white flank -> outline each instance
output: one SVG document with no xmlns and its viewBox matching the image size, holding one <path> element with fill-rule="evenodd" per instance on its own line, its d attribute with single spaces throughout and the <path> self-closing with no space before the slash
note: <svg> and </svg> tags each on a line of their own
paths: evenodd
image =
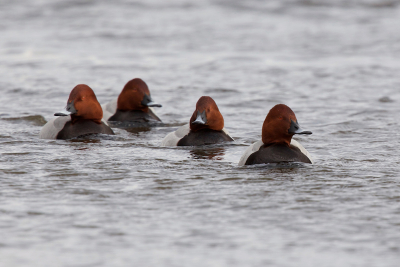
<svg viewBox="0 0 400 267">
<path fill-rule="evenodd" d="M 259 150 L 259 149 L 263 144 L 264 143 L 260 140 L 259 140 L 248 147 L 240 159 L 238 165 L 241 166 L 245 165 L 246 162 L 249 156 L 255 152 Z"/>
<path fill-rule="evenodd" d="M 190 129 L 189 124 L 186 124 L 182 126 L 175 131 L 170 133 L 162 140 L 161 145 L 162 146 L 176 146 L 180 139 L 181 139 L 186 135 L 189 133 Z"/>
<path fill-rule="evenodd" d="M 44 139 L 56 139 L 56 138 L 58 134 L 64 127 L 67 122 L 71 120 L 71 116 L 64 116 L 60 117 L 56 117 L 47 122 L 43 127 L 39 134 L 39 138 Z"/>
<path fill-rule="evenodd" d="M 300 143 L 292 138 L 291 143 L 291 145 L 298 147 L 302 153 L 306 155 L 310 160 L 313 165 L 314 163 L 310 154 Z"/>
<path fill-rule="evenodd" d="M 108 103 L 101 105 L 101 106 L 103 110 L 103 119 L 104 121 L 108 121 L 108 119 L 116 113 L 117 105 L 117 99 L 114 99 Z"/>
</svg>

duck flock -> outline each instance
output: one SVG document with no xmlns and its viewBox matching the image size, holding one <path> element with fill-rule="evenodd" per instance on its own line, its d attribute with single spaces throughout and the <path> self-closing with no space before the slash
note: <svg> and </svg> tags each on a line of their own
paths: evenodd
<svg viewBox="0 0 400 267">
<path fill-rule="evenodd" d="M 153 101 L 147 84 L 140 78 L 131 79 L 124 87 L 118 98 L 104 105 L 100 105 L 94 92 L 88 85 L 80 84 L 74 87 L 70 93 L 65 111 L 55 113 L 55 118 L 47 122 L 40 132 L 39 137 L 45 139 L 71 139 L 96 134 L 114 135 L 112 128 L 116 127 L 120 128 L 145 127 L 157 126 L 162 122 L 153 109 L 153 107 L 161 107 L 161 105 Z M 314 163 L 308 151 L 298 142 L 291 137 L 296 134 L 303 134 L 308 135 L 313 133 L 301 129 L 294 113 L 287 105 L 277 104 L 270 110 L 265 119 L 262 128 L 262 138 L 247 148 L 239 162 L 239 166 L 247 165 L 290 162 Z M 197 102 L 189 123 L 168 134 L 161 142 L 161 146 L 200 146 L 235 141 L 224 127 L 224 119 L 212 97 L 208 96 L 201 96 Z"/>
</svg>

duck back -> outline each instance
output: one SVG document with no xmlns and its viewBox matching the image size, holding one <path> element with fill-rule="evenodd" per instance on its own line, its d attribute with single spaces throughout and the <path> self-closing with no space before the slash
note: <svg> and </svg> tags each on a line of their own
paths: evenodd
<svg viewBox="0 0 400 267">
<path fill-rule="evenodd" d="M 202 129 L 195 132 L 191 131 L 181 139 L 179 141 L 176 146 L 193 146 L 204 145 L 220 143 L 220 142 L 233 141 L 233 139 L 227 134 L 223 131 L 219 131 L 208 129 Z"/>
<path fill-rule="evenodd" d="M 153 110 L 149 109 L 148 112 L 146 112 L 138 110 L 133 110 L 125 111 L 117 110 L 114 115 L 113 115 L 107 120 L 110 121 L 119 121 L 123 122 L 125 121 L 132 122 L 145 123 L 151 121 L 162 121 L 151 111 Z"/>
<path fill-rule="evenodd" d="M 283 144 L 277 144 L 267 145 L 263 144 L 259 150 L 251 154 L 246 161 L 245 165 L 261 164 L 266 163 L 292 162 L 297 162 L 312 163 L 308 157 L 304 154 L 302 152 L 298 147 L 292 145 L 288 146 Z"/>
<path fill-rule="evenodd" d="M 83 119 L 79 120 L 73 124 L 72 125 L 71 121 L 66 122 L 63 128 L 57 135 L 56 139 L 69 139 L 78 137 L 91 134 L 105 134 L 114 135 L 114 133 L 109 126 L 108 126 L 102 122 L 99 124 L 91 120 L 87 120 Z"/>
</svg>

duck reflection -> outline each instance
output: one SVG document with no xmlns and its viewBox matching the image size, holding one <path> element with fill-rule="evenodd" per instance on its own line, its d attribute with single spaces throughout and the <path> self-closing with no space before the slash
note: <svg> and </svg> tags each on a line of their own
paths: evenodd
<svg viewBox="0 0 400 267">
<path fill-rule="evenodd" d="M 138 134 L 143 132 L 147 132 L 151 130 L 151 128 L 149 127 L 136 127 L 134 128 L 122 128 L 125 130 L 129 132 L 134 134 Z"/>
<path fill-rule="evenodd" d="M 222 160 L 225 154 L 225 148 L 223 147 L 215 147 L 205 148 L 203 145 L 202 147 L 196 148 L 191 149 L 190 152 L 191 156 L 195 159 L 205 159 Z"/>
<path fill-rule="evenodd" d="M 76 143 L 93 144 L 101 143 L 101 139 L 107 139 L 102 136 L 103 135 L 93 134 L 89 134 L 91 135 L 87 135 L 76 137 L 78 138 L 69 139 L 68 141 L 75 144 Z"/>
</svg>

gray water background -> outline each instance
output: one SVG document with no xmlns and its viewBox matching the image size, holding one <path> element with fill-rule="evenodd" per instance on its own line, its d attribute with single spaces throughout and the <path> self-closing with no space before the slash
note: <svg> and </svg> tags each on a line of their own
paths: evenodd
<svg viewBox="0 0 400 267">
<path fill-rule="evenodd" d="M 321 0 L 247 1 L 210 0 L 206 1 L 163 0 L 141 1 L 43 1 L 1 0 L 0 8 L 0 266 L 328 266 L 400 266 L 400 196 L 399 147 L 400 77 L 400 1 L 389 0 L 325 1 Z M 155 100 L 164 106 L 156 111 L 166 125 L 135 131 L 116 130 L 116 137 L 71 141 L 38 139 L 40 128 L 65 106 L 71 89 L 81 82 L 93 88 L 101 104 L 116 98 L 126 81 L 139 76 L 146 81 Z M 283 102 L 293 109 L 302 128 L 312 131 L 314 135 L 297 138 L 313 156 L 315 165 L 236 167 L 241 155 L 250 144 L 260 139 L 262 123 L 271 106 Z M 164 136 L 189 120 L 198 98 L 203 95 L 214 97 L 225 120 L 225 126 L 236 141 L 231 145 L 202 148 L 160 148 L 159 144 Z"/>
</svg>

